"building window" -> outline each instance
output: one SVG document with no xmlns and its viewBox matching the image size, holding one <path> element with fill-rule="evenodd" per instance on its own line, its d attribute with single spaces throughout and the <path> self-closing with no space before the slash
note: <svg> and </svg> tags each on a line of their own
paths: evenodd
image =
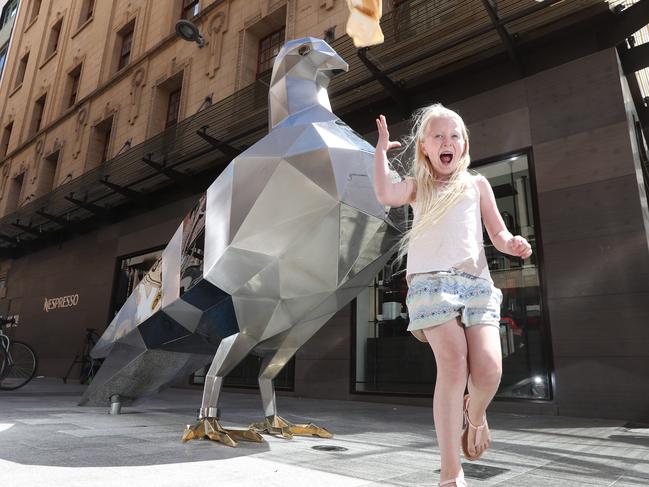
<svg viewBox="0 0 649 487">
<path fill-rule="evenodd" d="M 12 21 L 15 17 L 17 12 L 18 6 L 18 0 L 10 0 L 4 7 L 1 14 L 0 19 L 0 28 L 5 27 L 3 26 Z"/>
<path fill-rule="evenodd" d="M 46 94 L 44 94 L 37 99 L 34 105 L 34 112 L 33 114 L 30 135 L 36 134 L 42 127 L 43 123 L 43 117 L 45 108 L 46 98 Z"/>
<path fill-rule="evenodd" d="M 181 18 L 189 20 L 198 15 L 199 11 L 199 0 L 182 0 L 182 9 Z"/>
<path fill-rule="evenodd" d="M 258 79 L 268 74 L 268 72 L 272 69 L 274 61 L 281 48 L 284 43 L 285 31 L 285 27 L 282 28 L 261 39 L 259 42 L 258 61 L 257 66 L 257 77 Z"/>
<path fill-rule="evenodd" d="M 79 26 L 81 26 L 92 18 L 94 14 L 95 0 L 83 0 L 81 7 L 79 22 Z"/>
<path fill-rule="evenodd" d="M 8 123 L 3 130 L 2 138 L 0 142 L 0 158 L 4 158 L 7 154 L 11 136 L 13 128 L 13 122 Z"/>
<path fill-rule="evenodd" d="M 57 51 L 59 42 L 63 19 L 61 19 L 55 23 L 51 30 L 47 49 L 46 54 L 46 58 L 48 58 L 52 55 Z"/>
<path fill-rule="evenodd" d="M 164 130 L 177 125 L 177 123 L 181 117 L 180 110 L 182 95 L 184 71 L 179 71 L 162 82 L 157 85 L 154 91 L 151 107 L 151 123 L 149 129 L 149 135 L 151 136 Z M 182 137 L 180 134 L 181 129 L 179 127 L 177 131 L 167 133 L 163 140 L 163 151 L 173 150 L 178 144 L 182 145 Z"/>
<path fill-rule="evenodd" d="M 60 149 L 43 158 L 39 171 L 36 192 L 36 197 L 39 197 L 52 191 L 56 185 L 55 184 L 55 177 L 56 175 L 60 157 Z"/>
<path fill-rule="evenodd" d="M 24 172 L 13 178 L 8 181 L 8 188 L 6 196 L 7 200 L 5 208 L 5 215 L 13 212 L 18 208 L 21 194 L 22 193 L 24 177 Z"/>
<path fill-rule="evenodd" d="M 124 258 L 118 259 L 118 270 L 114 284 L 112 310 L 111 316 L 115 316 L 145 276 L 161 258 L 163 249 L 152 251 Z"/>
<path fill-rule="evenodd" d="M 101 130 L 101 134 L 100 153 L 100 163 L 106 162 L 109 158 L 109 150 L 112 128 L 112 118 L 110 124 L 106 130 Z"/>
<path fill-rule="evenodd" d="M 8 52 L 8 44 L 7 44 L 1 48 L 0 49 L 0 80 L 2 77 L 2 75 L 6 61 L 7 56 Z"/>
<path fill-rule="evenodd" d="M 30 23 L 34 21 L 37 17 L 39 13 L 41 6 L 42 0 L 32 0 L 31 10 L 29 18 Z"/>
<path fill-rule="evenodd" d="M 181 89 L 179 88 L 170 93 L 168 99 L 168 104 L 167 111 L 165 128 L 168 128 L 174 125 L 178 122 L 179 109 L 180 105 Z"/>
<path fill-rule="evenodd" d="M 528 259 L 524 260 L 503 254 L 495 250 L 486 231 L 483 237 L 486 256 L 493 282 L 504 293 L 501 308 L 500 334 L 503 362 L 503 374 L 498 397 L 541 399 L 550 399 L 549 338 L 544 320 L 538 262 L 537 237 L 538 230 L 532 204 L 532 189 L 527 155 L 522 154 L 490 163 L 473 167 L 490 181 L 503 219 L 511 233 L 526 236 L 535 253 Z M 436 370 L 434 358 L 428 345 L 419 342 L 406 331 L 408 323 L 408 310 L 405 305 L 407 286 L 405 279 L 405 262 L 392 261 L 358 297 L 356 303 L 355 391 L 360 392 L 374 392 L 404 394 L 429 394 L 435 381 Z"/>
<path fill-rule="evenodd" d="M 68 73 L 68 77 L 65 98 L 66 103 L 65 108 L 71 107 L 76 103 L 77 99 L 80 79 L 81 69 L 81 64 Z"/>
<path fill-rule="evenodd" d="M 119 56 L 117 66 L 118 71 L 128 65 L 131 55 L 135 23 L 135 19 L 134 19 L 118 32 L 119 43 L 118 41 L 119 49 Z"/>
<path fill-rule="evenodd" d="M 19 64 L 17 68 L 16 77 L 14 85 L 15 90 L 23 83 L 26 71 L 27 64 L 29 59 L 29 51 L 20 59 Z"/>
<path fill-rule="evenodd" d="M 87 164 L 87 169 L 93 168 L 101 164 L 109 159 L 110 153 L 111 136 L 112 132 L 114 117 L 110 116 L 96 125 L 93 129 L 88 150 Z"/>
</svg>

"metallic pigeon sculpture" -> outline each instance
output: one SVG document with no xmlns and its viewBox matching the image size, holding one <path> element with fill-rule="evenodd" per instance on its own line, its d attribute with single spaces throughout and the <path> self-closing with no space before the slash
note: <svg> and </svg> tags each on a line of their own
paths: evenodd
<svg viewBox="0 0 649 487">
<path fill-rule="evenodd" d="M 260 440 L 256 432 L 264 431 L 289 437 L 295 434 L 331 436 L 325 429 L 312 425 L 292 425 L 278 416 L 272 381 L 299 348 L 338 311 L 362 291 L 395 252 L 401 225 L 376 199 L 373 187 L 373 148 L 332 113 L 327 91 L 330 78 L 348 66 L 326 42 L 311 37 L 287 42 L 276 58 L 269 90 L 269 134 L 233 160 L 210 187 L 192 212 L 186 216 L 159 260 L 133 292 L 96 345 L 92 356 L 107 358 L 81 400 L 81 404 L 107 404 L 112 396 L 126 403 L 159 390 L 179 375 L 186 375 L 210 362 L 197 423 L 187 428 L 183 440 L 207 437 L 234 446 L 237 439 Z M 265 420 L 244 431 L 225 429 L 219 424 L 219 399 L 224 377 L 250 352 L 263 356 L 259 380 Z"/>
</svg>

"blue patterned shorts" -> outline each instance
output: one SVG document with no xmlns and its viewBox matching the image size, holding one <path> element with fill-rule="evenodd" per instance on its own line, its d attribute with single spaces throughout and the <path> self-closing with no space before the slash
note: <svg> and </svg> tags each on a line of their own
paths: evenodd
<svg viewBox="0 0 649 487">
<path fill-rule="evenodd" d="M 455 317 L 460 316 L 463 324 L 467 327 L 480 324 L 485 324 L 499 327 L 502 292 L 493 285 L 490 281 L 455 269 L 448 271 L 414 274 L 411 278 L 406 301 L 410 318 L 409 331 L 420 330 L 447 322 Z"/>
</svg>

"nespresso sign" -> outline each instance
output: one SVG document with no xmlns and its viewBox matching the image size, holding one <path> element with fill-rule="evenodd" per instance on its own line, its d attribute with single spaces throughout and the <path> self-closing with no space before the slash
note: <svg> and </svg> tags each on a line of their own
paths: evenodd
<svg viewBox="0 0 649 487">
<path fill-rule="evenodd" d="M 45 298 L 44 303 L 44 311 L 48 312 L 56 309 L 72 307 L 77 305 L 79 300 L 79 296 L 80 295 L 76 294 L 66 296 L 53 298 Z"/>
</svg>

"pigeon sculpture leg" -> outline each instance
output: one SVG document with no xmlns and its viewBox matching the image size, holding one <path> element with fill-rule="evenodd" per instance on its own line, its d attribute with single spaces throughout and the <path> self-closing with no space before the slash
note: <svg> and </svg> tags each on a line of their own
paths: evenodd
<svg viewBox="0 0 649 487">
<path fill-rule="evenodd" d="M 229 446 L 236 446 L 236 440 L 254 441 L 261 442 L 261 436 L 251 428 L 245 429 L 230 428 L 226 429 L 222 427 L 219 421 L 219 414 L 218 409 L 219 397 L 223 383 L 223 379 L 240 361 L 244 359 L 255 345 L 255 341 L 239 333 L 222 340 L 208 372 L 205 381 L 203 404 L 213 404 L 213 407 L 202 407 L 199 412 L 199 420 L 195 425 L 187 427 L 182 439 L 183 442 L 193 439 L 209 439 L 223 443 Z"/>
<path fill-rule="evenodd" d="M 285 438 L 291 438 L 295 435 L 314 436 L 328 438 L 332 436 L 326 429 L 312 424 L 293 424 L 278 415 L 273 384 L 273 380 L 300 347 L 305 342 L 312 336 L 330 319 L 332 315 L 325 315 L 288 331 L 281 339 L 285 345 L 265 356 L 262 362 L 260 374 L 258 379 L 265 416 L 265 420 L 259 423 L 255 423 L 251 426 L 255 431 L 279 435 Z"/>
</svg>

